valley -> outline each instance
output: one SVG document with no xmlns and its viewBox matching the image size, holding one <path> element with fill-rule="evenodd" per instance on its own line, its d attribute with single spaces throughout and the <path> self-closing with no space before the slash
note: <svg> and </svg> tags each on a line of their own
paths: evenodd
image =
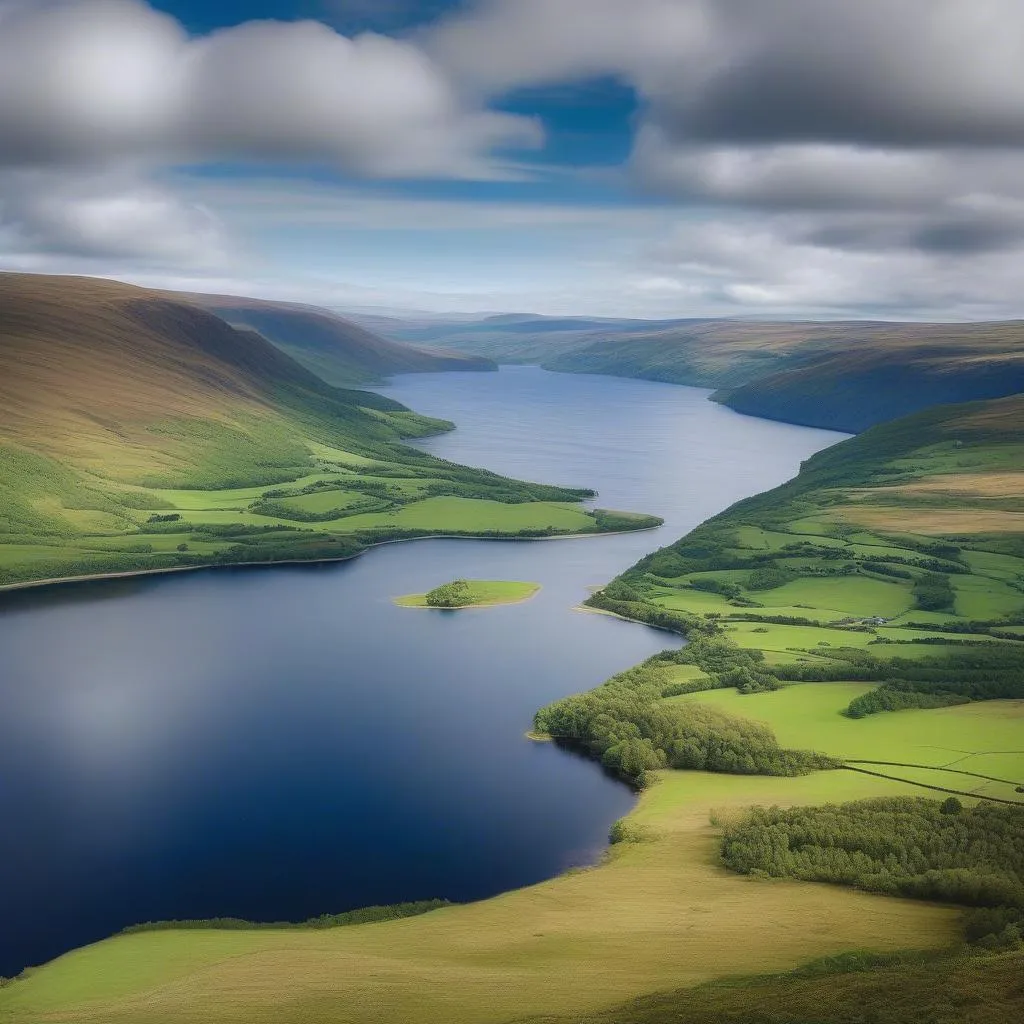
<svg viewBox="0 0 1024 1024">
<path fill-rule="evenodd" d="M 821 998 L 838 1024 L 854 992 L 881 994 L 898 980 L 937 1013 L 960 987 L 985 983 L 999 992 L 963 1019 L 985 1024 L 1020 998 L 1004 981 L 1021 962 L 1012 945 L 1015 905 L 999 905 L 983 944 L 959 953 L 973 926 L 960 903 L 732 871 L 722 861 L 723 835 L 755 805 L 784 808 L 915 797 L 1010 808 L 1022 805 L 1024 592 L 1019 526 L 1024 404 L 1016 397 L 917 412 L 810 455 L 792 481 L 743 499 L 771 469 L 771 438 L 783 445 L 802 428 L 745 419 L 693 392 L 661 385 L 510 370 L 487 376 L 509 400 L 457 373 L 440 389 L 427 375 L 374 394 L 333 388 L 247 334 L 244 359 L 228 326 L 210 363 L 205 320 L 198 357 L 214 390 L 200 426 L 147 422 L 120 373 L 97 379 L 121 419 L 95 422 L 68 405 L 74 426 L 26 445 L 33 407 L 10 419 L 8 523 L 8 572 L 30 581 L 53 573 L 62 548 L 77 575 L 99 565 L 159 566 L 347 557 L 371 543 L 455 532 L 481 538 L 421 547 L 425 561 L 382 547 L 356 576 L 365 653 L 327 624 L 332 579 L 267 579 L 268 604 L 251 606 L 269 640 L 282 635 L 277 593 L 292 593 L 299 647 L 271 646 L 294 663 L 314 639 L 302 620 L 320 622 L 318 674 L 335 665 L 350 693 L 404 676 L 367 624 L 392 613 L 442 639 L 434 680 L 471 623 L 495 618 L 465 681 L 471 687 L 503 665 L 509 696 L 489 695 L 499 716 L 482 737 L 478 709 L 460 735 L 468 767 L 517 744 L 517 773 L 564 763 L 591 785 L 597 765 L 641 792 L 635 807 L 611 826 L 608 852 L 504 893 L 394 921 L 279 927 L 211 922 L 137 930 L 77 949 L 0 987 L 0 1021 L 338 1020 L 479 1021 L 744 1020 L 757 999 L 798 1021 L 809 1000 Z M 652 626 L 641 661 L 580 694 L 550 671 L 578 630 L 597 668 L 596 637 L 641 627 L 570 611 L 588 582 L 590 608 Z M 602 502 L 634 498 L 651 516 L 590 508 L 591 491 L 516 480 L 520 474 L 560 480 L 567 465 L 598 470 L 625 444 L 659 469 L 644 488 L 630 472 L 601 484 Z M 420 598 L 457 571 L 456 580 L 490 581 L 480 603 L 540 592 L 534 600 L 478 616 L 410 616 L 392 604 L 396 592 Z M 338 762 L 329 722 L 351 711 L 306 695 L 323 735 L 304 721 L 293 736 L 331 778 L 383 771 L 356 748 L 351 762 Z M 260 735 L 270 742 L 296 706 L 292 673 L 271 669 Z M 533 545 L 532 570 L 520 544 L 496 553 L 485 537 L 603 533 L 592 545 Z M 500 624 L 504 615 L 525 615 L 551 646 L 527 653 Z M 688 466 L 711 490 L 669 479 L 678 453 L 652 439 L 689 437 Z M 644 555 L 662 517 L 682 539 Z M 741 480 L 719 473 L 723 451 L 737 467 L 741 446 L 749 462 Z M 591 423 L 570 446 L 554 425 Z M 537 710 L 532 743 L 521 736 L 528 699 Z M 254 354 L 274 362 L 272 401 Z M 798 435 L 810 454 L 836 437 Z M 413 584 L 400 588 L 381 575 L 389 564 Z M 465 432 L 439 433 L 457 407 Z M 402 894 L 415 901 L 454 895 L 440 889 Z M 521 801 L 521 778 L 508 775 L 508 798 Z M 472 699 L 457 689 L 446 720 Z M 171 602 L 153 622 L 181 622 Z M 491 464 L 493 471 L 466 470 L 454 459 Z M 539 584 L 497 583 L 524 574 Z M 155 593 L 174 599 L 170 578 Z M 84 592 L 83 614 L 100 607 Z M 688 638 L 679 649 L 664 631 Z M 199 595 L 190 585 L 182 611 Z M 110 450 L 124 455 L 112 473 Z"/>
</svg>

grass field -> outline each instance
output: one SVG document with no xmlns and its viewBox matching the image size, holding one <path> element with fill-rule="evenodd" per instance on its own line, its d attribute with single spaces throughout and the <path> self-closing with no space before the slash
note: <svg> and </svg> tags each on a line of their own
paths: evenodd
<svg viewBox="0 0 1024 1024">
<path fill-rule="evenodd" d="M 540 585 L 532 582 L 467 580 L 468 590 L 466 596 L 467 602 L 458 608 L 477 608 L 520 603 L 530 599 L 541 589 Z M 394 599 L 394 603 L 402 607 L 419 608 L 430 608 L 426 593 L 400 596 Z"/>
<path fill-rule="evenodd" d="M 811 683 L 794 685 L 772 692 L 741 695 L 735 690 L 716 690 L 670 698 L 671 702 L 696 700 L 769 724 L 784 747 L 809 747 L 842 759 L 883 762 L 865 768 L 918 782 L 1000 798 L 1024 800 L 1014 789 L 1024 783 L 1024 701 L 992 701 L 924 711 L 903 711 L 851 719 L 840 714 L 852 699 L 874 688 L 871 683 Z M 1001 783 L 978 777 L 991 776 L 1008 780 Z M 907 769 L 908 764 L 926 766 L 923 770 Z"/>
<path fill-rule="evenodd" d="M 814 457 L 796 480 L 770 493 L 739 503 L 676 544 L 645 559 L 621 579 L 648 604 L 717 624 L 719 631 L 742 647 L 761 651 L 774 666 L 808 656 L 834 656 L 837 649 L 852 649 L 864 657 L 934 660 L 971 644 L 1011 643 L 1024 621 L 1024 514 L 1016 511 L 1024 500 L 1024 475 L 1007 467 L 1024 463 L 1024 397 L 924 413 L 871 431 Z"/>
</svg>

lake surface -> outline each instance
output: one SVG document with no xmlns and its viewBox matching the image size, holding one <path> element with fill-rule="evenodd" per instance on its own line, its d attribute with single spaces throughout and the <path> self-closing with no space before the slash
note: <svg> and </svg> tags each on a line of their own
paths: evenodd
<svg viewBox="0 0 1024 1024">
<path fill-rule="evenodd" d="M 6 596 L 0 604 L 0 970 L 6 976 L 141 920 L 230 916 L 264 920 L 297 920 L 365 905 L 437 897 L 468 901 L 534 882 L 600 856 L 611 822 L 629 810 L 634 796 L 591 762 L 523 738 L 538 705 L 586 688 L 674 642 L 670 634 L 572 609 L 596 586 L 734 501 L 792 477 L 802 460 L 842 435 L 744 417 L 707 401 L 705 391 L 652 383 L 512 368 L 493 373 L 405 376 L 384 392 L 427 414 L 454 419 L 459 430 L 422 445 L 442 457 L 540 481 L 595 487 L 601 506 L 657 513 L 668 521 L 660 531 L 594 539 L 524 542 L 436 540 L 386 546 L 343 565 L 214 571 L 72 586 Z M 389 599 L 457 577 L 537 580 L 544 590 L 522 605 L 449 614 L 399 609 Z"/>
</svg>

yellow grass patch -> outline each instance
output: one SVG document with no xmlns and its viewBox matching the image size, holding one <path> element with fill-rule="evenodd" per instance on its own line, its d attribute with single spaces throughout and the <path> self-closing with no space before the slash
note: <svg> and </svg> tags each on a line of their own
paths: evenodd
<svg viewBox="0 0 1024 1024">
<path fill-rule="evenodd" d="M 867 493 L 880 494 L 890 493 L 905 494 L 945 494 L 968 497 L 998 498 L 1002 497 L 1015 498 L 1024 496 L 1024 472 L 982 472 L 975 473 L 940 474 L 895 487 L 876 489 Z"/>
<path fill-rule="evenodd" d="M 1024 532 L 1024 513 L 989 509 L 918 509 L 889 506 L 863 506 L 847 505 L 835 510 L 836 517 L 876 530 L 895 533 L 909 533 L 927 535 L 946 535 Z"/>
</svg>

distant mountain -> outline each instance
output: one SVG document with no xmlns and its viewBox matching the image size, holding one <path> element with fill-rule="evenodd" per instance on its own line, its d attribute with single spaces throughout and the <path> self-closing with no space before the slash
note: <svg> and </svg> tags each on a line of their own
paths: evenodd
<svg viewBox="0 0 1024 1024">
<path fill-rule="evenodd" d="M 1024 322 L 947 324 L 861 322 L 783 323 L 716 320 L 692 322 L 639 333 L 597 339 L 546 360 L 544 366 L 553 370 L 634 377 L 720 389 L 714 398 L 735 410 L 763 417 L 854 432 L 934 405 L 995 398 L 1024 391 Z"/>
<path fill-rule="evenodd" d="M 716 389 L 716 400 L 746 414 L 854 432 L 932 405 L 995 398 L 1024 390 L 1024 322 L 936 324 L 853 321 L 800 322 L 697 318 L 662 321 L 502 314 L 471 321 L 432 322 L 379 318 L 375 327 L 389 337 L 428 347 L 439 346 L 508 363 L 537 363 L 548 370 L 630 377 Z"/>
<path fill-rule="evenodd" d="M 404 318 L 347 314 L 349 318 L 392 340 L 431 349 L 439 349 L 484 357 L 500 363 L 542 363 L 561 353 L 580 349 L 599 339 L 644 330 L 652 325 L 663 326 L 660 322 L 578 317 L 551 317 L 532 314 L 498 314 L 476 319 L 454 318 L 443 320 L 412 317 Z"/>
<path fill-rule="evenodd" d="M 379 383 L 391 374 L 459 370 L 495 370 L 497 365 L 491 360 L 477 355 L 466 355 L 440 351 L 425 351 L 399 341 L 388 340 L 353 321 L 316 307 L 231 296 L 190 294 L 188 300 L 213 312 L 233 325 L 249 327 L 259 332 L 286 353 L 330 383 L 340 385 Z"/>
</svg>

